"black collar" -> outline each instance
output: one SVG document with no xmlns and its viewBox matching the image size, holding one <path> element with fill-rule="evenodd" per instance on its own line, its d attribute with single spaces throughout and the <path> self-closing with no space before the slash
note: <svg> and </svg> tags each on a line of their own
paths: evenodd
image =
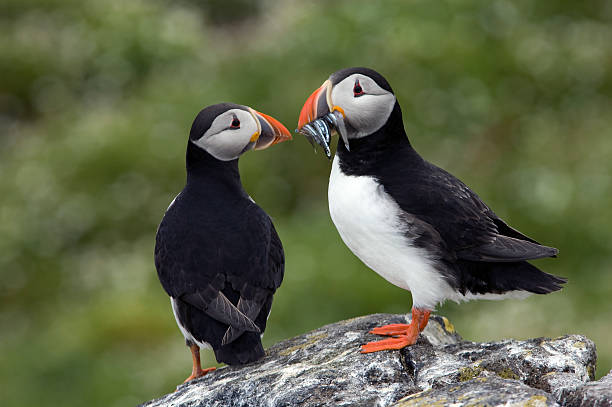
<svg viewBox="0 0 612 407">
<path fill-rule="evenodd" d="M 196 146 L 190 140 L 188 143 L 186 156 L 187 184 L 216 183 L 224 184 L 231 188 L 243 192 L 238 165 L 238 159 L 227 161 L 219 160 L 204 150 Z"/>
<path fill-rule="evenodd" d="M 372 134 L 358 139 L 349 139 L 350 153 L 346 148 L 343 142 L 339 140 L 336 154 L 340 157 L 340 168 L 345 175 L 364 175 L 375 176 L 383 169 L 400 161 L 405 162 L 406 157 L 412 159 L 411 161 L 419 162 L 423 160 L 411 146 L 404 129 L 401 110 L 398 102 L 396 101 L 394 108 L 385 124 L 378 130 Z M 397 160 L 397 157 L 402 157 L 402 160 Z"/>
</svg>

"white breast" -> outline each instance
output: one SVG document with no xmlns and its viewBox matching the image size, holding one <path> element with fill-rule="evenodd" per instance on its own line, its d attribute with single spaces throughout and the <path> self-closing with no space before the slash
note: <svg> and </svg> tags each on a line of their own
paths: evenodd
<svg viewBox="0 0 612 407">
<path fill-rule="evenodd" d="M 413 306 L 431 309 L 439 302 L 457 295 L 435 268 L 425 249 L 415 247 L 405 234 L 399 220 L 400 208 L 375 179 L 367 176 L 346 176 L 340 169 L 338 156 L 335 156 L 331 173 L 328 194 L 330 215 L 343 241 L 355 255 L 369 267 L 391 283 L 412 292 Z"/>
</svg>

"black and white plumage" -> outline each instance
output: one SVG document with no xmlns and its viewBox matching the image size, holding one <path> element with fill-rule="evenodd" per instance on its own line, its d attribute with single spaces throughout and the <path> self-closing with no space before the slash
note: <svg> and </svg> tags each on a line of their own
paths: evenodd
<svg viewBox="0 0 612 407">
<path fill-rule="evenodd" d="M 205 108 L 196 116 L 191 129 L 187 149 L 187 181 L 185 186 L 169 206 L 158 228 L 155 249 L 155 263 L 161 284 L 171 298 L 172 308 L 178 325 L 193 353 L 194 365 L 191 379 L 206 374 L 200 369 L 199 348 L 213 348 L 217 361 L 232 365 L 248 363 L 264 356 L 261 339 L 271 307 L 274 293 L 281 283 L 284 271 L 284 254 L 282 245 L 270 218 L 248 195 L 243 189 L 238 168 L 238 156 L 251 149 L 262 149 L 290 138 L 288 130 L 274 119 L 245 106 L 223 103 Z"/>
<path fill-rule="evenodd" d="M 412 147 L 404 130 L 401 109 L 389 84 L 379 73 L 367 68 L 349 68 L 335 73 L 308 99 L 301 112 L 298 130 L 327 149 L 331 129 L 336 130 L 342 138 L 333 161 L 328 193 L 330 215 L 345 244 L 368 266 L 393 284 L 412 292 L 413 302 L 413 319 L 417 318 L 420 331 L 426 325 L 429 312 L 444 300 L 499 299 L 511 296 L 522 297 L 531 293 L 544 294 L 558 290 L 566 280 L 543 272 L 526 261 L 558 255 L 557 249 L 542 245 L 507 225 L 467 186 L 449 173 L 423 159 Z M 364 352 L 403 347 L 415 342 L 418 335 L 415 324 L 410 327 L 377 328 L 372 332 L 397 337 L 386 341 L 375 342 L 364 347 Z"/>
</svg>

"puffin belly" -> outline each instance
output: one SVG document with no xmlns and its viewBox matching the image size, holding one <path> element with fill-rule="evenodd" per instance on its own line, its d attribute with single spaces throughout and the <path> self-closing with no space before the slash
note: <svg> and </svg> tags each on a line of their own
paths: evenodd
<svg viewBox="0 0 612 407">
<path fill-rule="evenodd" d="M 412 292 L 413 306 L 433 309 L 437 303 L 454 296 L 454 291 L 436 268 L 426 249 L 416 247 L 404 231 L 399 220 L 401 210 L 395 201 L 384 191 L 384 187 L 377 182 L 375 178 L 368 176 L 355 176 L 343 174 L 337 154 L 333 162 L 328 192 L 329 209 L 331 217 L 343 241 L 360 260 L 392 284 Z"/>
</svg>

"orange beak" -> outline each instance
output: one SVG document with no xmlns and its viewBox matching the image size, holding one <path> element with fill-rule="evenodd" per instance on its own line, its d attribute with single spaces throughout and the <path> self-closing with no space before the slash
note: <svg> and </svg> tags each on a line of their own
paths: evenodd
<svg viewBox="0 0 612 407">
<path fill-rule="evenodd" d="M 251 109 L 258 121 L 261 129 L 259 133 L 254 134 L 251 140 L 256 142 L 254 149 L 259 150 L 265 149 L 275 144 L 292 139 L 291 134 L 286 127 L 282 125 L 279 121 L 272 117 L 263 113 Z"/>
<path fill-rule="evenodd" d="M 330 81 L 328 80 L 323 83 L 323 85 L 313 92 L 306 101 L 299 115 L 298 130 L 302 128 L 303 126 L 320 117 L 330 112 L 331 100 L 331 90 L 332 86 Z"/>
</svg>

